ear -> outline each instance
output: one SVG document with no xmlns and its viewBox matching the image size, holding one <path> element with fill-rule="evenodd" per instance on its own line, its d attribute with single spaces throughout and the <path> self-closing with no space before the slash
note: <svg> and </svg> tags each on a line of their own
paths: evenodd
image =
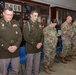
<svg viewBox="0 0 76 75">
<path fill-rule="evenodd" d="M 32 14 L 30 14 L 30 17 L 32 17 Z"/>
<path fill-rule="evenodd" d="M 3 14 L 4 16 L 4 11 Z"/>
<path fill-rule="evenodd" d="M 52 24 L 52 23 L 53 22 L 49 23 Z"/>
</svg>

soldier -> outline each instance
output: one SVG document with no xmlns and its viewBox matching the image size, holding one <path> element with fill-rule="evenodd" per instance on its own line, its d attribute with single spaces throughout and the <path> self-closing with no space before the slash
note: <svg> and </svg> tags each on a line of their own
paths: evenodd
<svg viewBox="0 0 76 75">
<path fill-rule="evenodd" d="M 58 37 L 57 32 L 55 26 L 58 24 L 54 22 L 54 21 L 52 22 L 48 25 L 48 26 L 43 29 L 44 37 L 44 62 L 45 72 L 49 74 L 51 74 L 51 71 L 54 72 L 56 71 L 53 69 L 52 68 L 53 62 L 54 64 L 54 60 L 56 53 L 56 48 Z"/>
<path fill-rule="evenodd" d="M 38 13 L 36 10 L 32 10 L 34 11 L 31 11 L 30 15 L 30 19 L 25 25 L 24 23 L 23 32 L 24 39 L 26 42 L 26 46 L 25 44 L 26 49 L 27 57 L 26 72 L 27 75 L 32 75 L 32 68 L 33 66 L 33 71 L 34 75 L 39 75 L 39 69 L 40 59 L 40 55 L 42 50 L 43 38 L 43 33 L 41 25 L 39 23 L 38 21 L 37 23 Z"/>
<path fill-rule="evenodd" d="M 19 27 L 19 23 L 16 21 L 12 19 L 13 17 L 13 13 L 14 15 L 13 9 L 11 7 L 7 7 L 5 8 L 4 9 L 3 14 L 3 18 L 0 19 L 0 73 L 3 75 L 7 75 L 7 69 L 10 63 L 11 63 L 12 68 L 11 75 L 14 75 L 12 74 L 17 75 L 18 75 L 20 65 L 19 52 L 19 47 L 22 39 L 22 35 Z"/>
<path fill-rule="evenodd" d="M 74 33 L 73 32 L 71 23 L 72 19 L 72 17 L 71 16 L 67 16 L 66 21 L 61 25 L 61 29 L 62 35 L 61 34 L 63 48 L 61 54 L 62 60 L 61 58 L 62 63 L 67 64 L 67 61 L 71 61 L 69 57 L 68 56 L 70 55 L 71 51 L 71 38 L 72 38 Z"/>
<path fill-rule="evenodd" d="M 72 39 L 72 58 L 76 59 L 76 20 L 75 20 L 72 25 L 74 33 L 74 35 Z"/>
</svg>

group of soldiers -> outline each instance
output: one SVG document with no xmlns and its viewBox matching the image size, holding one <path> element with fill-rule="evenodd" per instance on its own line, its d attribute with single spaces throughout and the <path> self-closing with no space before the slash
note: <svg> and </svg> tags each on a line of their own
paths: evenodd
<svg viewBox="0 0 76 75">
<path fill-rule="evenodd" d="M 66 22 L 62 23 L 61 28 L 61 33 L 62 47 L 62 52 L 61 50 L 59 57 L 60 55 L 60 61 L 65 64 L 67 64 L 67 61 L 71 61 L 71 57 L 72 58 L 76 59 L 76 19 L 72 24 L 72 17 L 71 16 L 67 16 L 65 21 Z M 52 67 L 51 66 L 50 68 L 48 67 L 53 65 L 55 59 L 56 53 L 56 51 L 57 39 L 58 41 L 57 37 L 58 39 L 57 35 L 58 37 L 57 32 L 55 26 L 57 25 L 54 26 L 55 23 L 53 23 L 55 22 L 51 23 L 43 29 L 44 37 L 44 61 L 45 65 L 44 63 L 45 71 L 46 73 L 51 74 L 51 72 L 55 72 L 54 68 L 53 70 Z"/>
<path fill-rule="evenodd" d="M 66 21 L 61 25 L 61 29 L 62 35 L 61 36 L 63 48 L 61 54 L 62 60 L 61 58 L 62 63 L 67 64 L 67 61 L 71 61 L 71 57 L 75 59 L 76 57 L 76 50 L 75 52 L 76 46 L 75 48 L 76 44 L 76 32 L 75 34 L 76 30 L 75 32 L 76 28 L 75 25 L 76 27 L 76 22 L 75 20 L 72 24 L 71 21 L 72 23 L 72 17 L 71 16 L 67 16 Z"/>
<path fill-rule="evenodd" d="M 58 39 L 58 36 L 57 31 L 55 27 L 57 24 L 56 20 L 51 21 L 51 23 L 43 29 L 40 23 L 38 21 L 37 23 L 38 16 L 38 12 L 35 10 L 31 11 L 30 16 L 30 20 L 25 24 L 24 24 L 23 28 L 23 32 L 21 33 L 20 29 L 19 24 L 16 20 L 13 20 L 13 17 L 14 13 L 12 8 L 11 7 L 8 7 L 4 8 L 3 14 L 3 18 L 0 19 L 0 73 L 3 75 L 7 75 L 7 69 L 10 63 L 11 63 L 12 68 L 11 75 L 18 75 L 18 74 L 20 67 L 19 48 L 21 43 L 22 37 L 22 33 L 23 33 L 24 40 L 26 41 L 25 48 L 26 46 L 27 59 L 26 70 L 26 74 L 28 75 L 32 75 L 32 68 L 33 70 L 34 75 L 39 75 L 39 69 L 40 59 L 40 55 L 42 51 L 42 46 L 44 46 L 44 62 L 45 72 L 51 74 L 51 72 L 56 72 L 54 71 L 56 70 L 52 69 L 52 65 L 53 65 L 56 54 L 56 47 Z M 67 61 L 71 61 L 70 59 L 72 55 L 72 58 L 76 58 L 76 39 L 75 41 L 76 37 L 76 21 L 73 22 L 73 24 L 71 24 L 72 20 L 72 18 L 73 17 L 69 16 L 65 19 L 67 20 L 61 25 L 61 30 L 62 34 L 61 36 L 63 48 L 61 54 L 60 53 L 61 59 L 61 61 L 65 64 L 67 64 Z"/>
</svg>

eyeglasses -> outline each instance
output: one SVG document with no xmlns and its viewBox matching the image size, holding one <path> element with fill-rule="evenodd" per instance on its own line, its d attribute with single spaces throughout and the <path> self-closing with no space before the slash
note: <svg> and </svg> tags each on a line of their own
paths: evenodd
<svg viewBox="0 0 76 75">
<path fill-rule="evenodd" d="M 38 15 L 34 15 L 34 17 L 38 17 Z"/>
<path fill-rule="evenodd" d="M 13 16 L 13 14 L 6 14 L 5 12 L 5 15 L 9 16 Z"/>
</svg>

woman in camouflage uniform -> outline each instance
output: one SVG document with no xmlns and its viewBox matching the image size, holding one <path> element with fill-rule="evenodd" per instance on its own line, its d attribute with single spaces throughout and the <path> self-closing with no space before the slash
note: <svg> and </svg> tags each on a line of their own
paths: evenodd
<svg viewBox="0 0 76 75">
<path fill-rule="evenodd" d="M 56 53 L 56 48 L 58 37 L 57 36 L 57 32 L 55 26 L 58 24 L 54 22 L 55 23 L 51 22 L 48 26 L 43 29 L 44 35 L 44 58 L 45 68 L 45 72 L 49 74 L 50 74 L 52 70 L 52 72 L 56 71 L 51 68 L 54 61 L 54 60 Z"/>
</svg>

